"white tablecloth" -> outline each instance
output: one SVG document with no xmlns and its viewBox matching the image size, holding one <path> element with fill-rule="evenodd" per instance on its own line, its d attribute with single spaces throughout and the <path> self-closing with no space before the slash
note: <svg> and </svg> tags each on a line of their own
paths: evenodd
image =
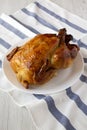
<svg viewBox="0 0 87 130">
<path fill-rule="evenodd" d="M 3 124 L 3 130 L 6 128 L 6 130 L 16 130 L 29 130 L 27 129 L 34 130 L 59 130 L 82 130 L 82 129 L 86 130 L 87 126 L 87 39 L 87 21 L 84 20 L 74 15 L 57 5 L 53 3 L 48 0 L 39 0 L 35 2 L 22 9 L 11 15 L 2 14 L 0 18 L 0 86 L 1 96 L 7 95 L 7 96 L 4 101 L 3 97 L 1 101 L 2 106 L 6 105 L 11 107 L 5 109 L 8 109 L 4 111 L 3 112 L 3 108 L 4 107 L 0 108 L 2 112 L 1 116 L 5 114 L 7 112 L 8 114 L 3 118 L 2 119 L 8 119 L 8 122 L 7 120 L 4 127 L 3 123 L 4 124 L 3 120 L 1 120 L 0 124 L 1 129 Z M 20 91 L 12 86 L 5 77 L 2 71 L 2 61 L 3 57 L 10 47 L 24 39 L 28 37 L 32 37 L 39 33 L 55 33 L 61 28 L 66 28 L 68 32 L 72 34 L 74 38 L 73 42 L 77 43 L 80 47 L 80 50 L 83 57 L 84 65 L 84 70 L 80 77 L 76 82 L 76 83 L 64 90 L 59 93 L 49 94 L 30 94 L 23 92 Z M 15 114 L 14 109 L 14 108 L 12 108 L 12 103 L 16 103 L 17 110 Z M 16 118 L 16 114 L 19 114 L 18 119 Z M 21 119 L 21 125 L 18 125 L 20 121 Z M 10 124 L 9 126 L 9 122 L 10 120 Z M 17 123 L 17 127 L 15 126 Z"/>
</svg>

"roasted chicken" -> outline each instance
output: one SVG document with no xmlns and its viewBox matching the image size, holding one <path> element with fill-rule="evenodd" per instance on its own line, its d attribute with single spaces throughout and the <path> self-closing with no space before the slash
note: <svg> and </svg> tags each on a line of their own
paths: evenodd
<svg viewBox="0 0 87 130">
<path fill-rule="evenodd" d="M 29 85 L 32 84 L 42 84 L 46 82 L 52 78 L 55 74 L 56 71 L 60 69 L 67 68 L 72 65 L 73 62 L 76 57 L 79 50 L 79 48 L 78 46 L 74 44 L 69 44 L 70 40 L 74 40 L 73 39 L 72 35 L 68 35 L 65 28 L 61 29 L 60 28 L 58 35 L 56 34 L 39 34 L 32 39 L 28 41 L 23 45 L 12 50 L 7 56 L 8 61 L 9 61 L 12 68 L 16 74 L 18 80 L 25 88 L 29 88 Z"/>
</svg>

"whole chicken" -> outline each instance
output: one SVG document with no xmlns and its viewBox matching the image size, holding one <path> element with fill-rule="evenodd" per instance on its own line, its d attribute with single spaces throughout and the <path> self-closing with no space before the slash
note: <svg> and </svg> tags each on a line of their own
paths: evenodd
<svg viewBox="0 0 87 130">
<path fill-rule="evenodd" d="M 73 39 L 72 35 L 68 35 L 65 28 L 61 29 L 60 28 L 58 35 L 56 34 L 39 34 L 32 39 L 28 41 L 23 45 L 12 50 L 7 56 L 8 61 L 9 61 L 12 68 L 16 74 L 18 80 L 25 88 L 29 88 L 29 85 L 34 84 L 42 84 L 46 82 L 52 78 L 55 74 L 56 71 L 60 69 L 67 68 L 72 65 L 73 62 L 76 57 L 79 50 L 79 48 L 78 46 L 74 44 L 69 44 L 70 40 L 74 40 Z"/>
</svg>

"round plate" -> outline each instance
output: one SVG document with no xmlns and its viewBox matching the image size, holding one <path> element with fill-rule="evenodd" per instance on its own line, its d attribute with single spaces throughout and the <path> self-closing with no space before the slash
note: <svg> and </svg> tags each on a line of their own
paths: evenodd
<svg viewBox="0 0 87 130">
<path fill-rule="evenodd" d="M 59 70 L 56 75 L 57 76 L 54 76 L 51 80 L 46 83 L 42 85 L 35 86 L 34 85 L 32 89 L 25 89 L 18 81 L 15 74 L 12 69 L 9 63 L 6 58 L 6 56 L 4 57 L 3 62 L 3 71 L 8 80 L 12 85 L 13 87 L 17 88 L 22 91 L 29 93 L 38 94 L 45 94 L 56 93 L 66 89 L 75 83 L 79 78 L 82 73 L 83 69 L 83 59 L 80 53 L 81 52 L 79 52 L 74 62 L 71 67 L 70 67 L 66 69 Z M 26 40 L 22 40 L 22 41 L 10 49 L 7 54 L 14 48 L 19 45 L 23 45 Z"/>
</svg>

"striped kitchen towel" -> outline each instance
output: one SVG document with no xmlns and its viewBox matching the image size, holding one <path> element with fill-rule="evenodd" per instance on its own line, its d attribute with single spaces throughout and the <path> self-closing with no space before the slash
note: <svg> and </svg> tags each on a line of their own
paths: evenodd
<svg viewBox="0 0 87 130">
<path fill-rule="evenodd" d="M 0 18 L 0 91 L 4 91 L 11 96 L 11 97 L 15 103 L 21 107 L 26 107 L 26 108 L 31 115 L 31 119 L 34 123 L 35 126 L 37 130 L 86 130 L 87 128 L 87 21 L 84 20 L 79 17 L 72 14 L 66 10 L 48 0 L 37 0 L 37 1 L 20 10 L 19 10 L 13 14 L 8 16 L 9 15 L 2 14 Z M 80 47 L 81 53 L 83 57 L 84 65 L 84 70 L 82 74 L 75 84 L 62 91 L 58 93 L 50 94 L 37 94 L 33 93 L 31 94 L 23 92 L 20 91 L 12 86 L 5 77 L 2 71 L 2 61 L 3 57 L 6 53 L 10 47 L 18 43 L 22 40 L 29 37 L 30 38 L 40 33 L 57 33 L 57 31 L 61 28 L 66 28 L 68 32 L 74 36 L 73 42 L 77 43 Z"/>
</svg>

